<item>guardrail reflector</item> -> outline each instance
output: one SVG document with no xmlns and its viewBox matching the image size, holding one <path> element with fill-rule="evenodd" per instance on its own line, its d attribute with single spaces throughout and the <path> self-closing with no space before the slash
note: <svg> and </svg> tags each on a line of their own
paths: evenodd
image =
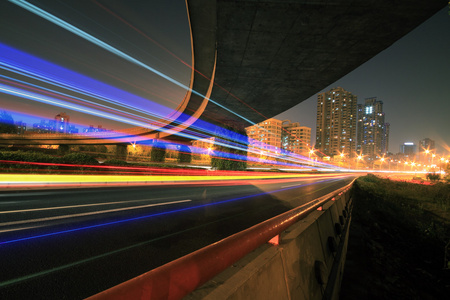
<svg viewBox="0 0 450 300">
<path fill-rule="evenodd" d="M 279 245 L 279 235 L 277 235 L 271 239 L 268 243 L 269 243 L 276 246 Z"/>
</svg>

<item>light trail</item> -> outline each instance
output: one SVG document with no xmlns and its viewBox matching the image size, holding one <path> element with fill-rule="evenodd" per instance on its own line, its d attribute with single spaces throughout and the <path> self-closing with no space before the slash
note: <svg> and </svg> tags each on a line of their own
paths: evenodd
<svg viewBox="0 0 450 300">
<path fill-rule="evenodd" d="M 207 176 L 195 175 L 131 175 L 125 176 L 103 175 L 66 175 L 54 174 L 50 175 L 42 174 L 0 174 L 0 184 L 29 183 L 101 183 L 144 182 L 186 182 L 190 181 L 194 182 L 199 181 L 244 180 L 269 179 L 303 178 L 309 175 L 301 174 L 278 173 L 272 174 L 264 172 L 254 175 L 242 174 L 246 172 L 230 171 L 232 172 L 224 171 L 222 174 L 219 170 L 219 175 L 211 175 Z M 342 176 L 342 174 L 319 174 L 314 177 L 324 177 L 328 176 L 337 177 Z"/>
<path fill-rule="evenodd" d="M 178 60 L 187 67 L 192 68 L 192 66 L 187 63 L 172 52 L 166 48 L 137 28 L 103 5 L 94 0 L 93 2 L 100 7 L 119 20 L 131 28 L 150 41 L 155 44 L 162 49 Z M 218 84 L 214 80 L 214 85 L 218 87 L 234 98 L 236 99 L 266 119 L 270 119 L 264 115 L 244 101 L 235 95 Z M 282 129 L 283 131 L 301 141 L 304 142 L 301 138 L 283 128 Z M 212 80 L 200 72 L 196 69 L 193 70 L 208 80 Z M 259 126 L 257 127 L 264 130 L 267 132 L 267 130 Z M 326 155 L 320 151 L 316 150 L 320 153 Z"/>
<path fill-rule="evenodd" d="M 92 82 L 104 88 L 110 88 L 109 94 L 113 93 L 117 93 L 117 89 L 106 85 L 84 76 L 34 57 L 9 47 L 0 43 L 0 48 L 4 54 L 0 58 L 0 64 L 3 68 L 38 80 L 42 80 L 50 84 L 55 84 L 60 87 L 67 88 L 75 92 L 79 92 L 90 97 L 99 97 L 97 99 L 117 105 L 118 101 L 110 98 L 105 98 L 109 95 L 103 95 L 90 89 L 75 86 L 72 82 Z M 193 126 L 191 127 L 205 133 L 208 136 L 214 135 L 222 137 L 226 139 L 230 135 L 234 134 L 238 142 L 234 142 L 227 140 L 216 139 L 214 143 L 228 148 L 246 151 L 246 137 L 237 134 L 225 129 L 217 132 L 214 126 L 198 119 L 197 123 L 201 126 Z M 103 114 L 102 117 L 118 120 L 135 126 L 147 128 L 154 130 L 160 125 L 152 123 L 153 127 L 146 126 L 146 123 L 137 123 L 109 114 L 108 115 Z M 167 132 L 193 139 L 198 139 L 197 134 L 187 130 L 181 133 L 168 129 Z M 291 161 L 295 164 L 307 162 L 306 157 L 299 157 L 290 153 L 290 158 L 286 159 Z M 75 109 L 67 103 L 58 99 L 52 98 L 54 101 L 59 102 L 61 107 Z M 55 73 L 64 75 L 63 81 L 55 77 Z M 225 151 L 217 156 L 225 158 L 228 154 Z M 88 114 L 90 110 L 80 108 L 78 110 Z M 165 120 L 161 115 L 153 114 L 153 117 Z M 245 160 L 244 155 L 233 159 Z M 128 109 L 135 109 L 127 105 L 121 106 Z M 42 73 L 46 69 L 54 71 L 52 72 Z M 247 150 L 256 154 L 259 150 Z M 24 61 L 27 61 L 27 69 L 25 69 Z M 275 158 L 275 155 L 269 154 L 267 155 Z M 120 95 L 128 96 L 126 92 Z M 28 99 L 37 100 L 32 98 L 28 97 Z M 15 96 L 20 96 L 16 92 Z M 274 163 L 272 162 L 262 162 L 265 163 Z M 50 80 L 45 79 L 50 77 Z M 65 95 L 60 93 L 63 97 Z M 169 122 L 171 120 L 165 119 Z M 65 77 L 71 77 L 66 79 Z"/>
<path fill-rule="evenodd" d="M 119 106 L 120 102 L 110 98 L 90 89 L 81 88 L 70 82 L 91 82 L 104 88 L 110 88 L 110 93 L 117 93 L 119 90 L 87 77 L 78 74 L 34 57 L 9 47 L 0 43 L 0 49 L 3 52 L 0 58 L 0 64 L 5 69 L 39 80 L 61 87 L 70 89 L 71 91 L 78 92 L 90 97 L 97 97 L 96 99 L 108 102 Z M 100 112 L 95 113 L 90 109 L 86 109 L 54 98 L 50 98 L 43 96 L 31 96 L 28 91 L 16 90 L 13 92 L 12 88 L 4 88 L 2 92 L 28 99 L 76 110 L 85 113 L 96 115 L 140 127 L 148 128 L 154 130 L 159 129 L 157 125 L 150 126 L 146 123 L 138 123 L 134 120 Z M 205 122 L 202 128 L 198 127 L 193 127 L 204 132 L 210 136 L 216 132 L 212 125 Z M 194 135 L 188 130 L 184 133 L 179 133 L 173 130 L 167 129 L 167 132 L 193 139 L 198 139 L 198 136 Z M 158 118 L 169 121 L 169 119 L 163 117 L 162 114 L 153 114 L 152 117 Z M 55 77 L 54 73 L 60 73 L 66 76 L 61 80 Z M 129 94 L 123 92 L 120 94 L 129 98 Z M 127 105 L 121 107 L 129 109 L 135 109 Z M 43 74 L 43 70 L 54 70 Z M 29 66 L 23 65 L 23 61 L 28 62 Z M 136 108 L 140 113 L 143 109 Z M 70 77 L 69 83 L 65 77 Z M 225 133 L 232 133 L 225 129 Z M 246 149 L 241 147 L 238 149 Z M 151 108 L 154 109 L 154 104 Z"/>
<path fill-rule="evenodd" d="M 171 233 L 149 240 L 131 245 L 117 249 L 111 251 L 87 258 L 53 268 L 16 278 L 1 282 L 0 283 L 0 287 L 4 287 L 38 277 L 50 274 L 59 271 L 77 266 L 86 263 L 90 262 L 116 254 L 120 253 L 158 241 L 171 236 L 174 236 L 200 228 L 205 228 L 214 224 L 222 221 L 231 219 L 239 215 L 247 214 L 247 212 L 243 212 L 235 215 L 225 217 L 203 224 L 188 228 L 177 232 Z M 306 196 L 312 194 L 318 190 L 314 190 L 303 194 Z M 307 207 L 312 202 L 308 202 L 300 207 Z M 268 208 L 269 206 L 265 207 Z"/>
<path fill-rule="evenodd" d="M 131 124 L 145 128 L 156 129 L 157 127 L 150 124 L 122 118 L 108 113 L 102 112 L 95 110 L 86 108 L 75 104 L 71 104 L 54 98 L 44 96 L 31 92 L 20 89 L 10 87 L 0 84 L 0 91 L 7 94 L 24 98 L 36 101 L 43 103 L 75 110 L 77 111 L 86 113 L 100 117 L 117 120 L 126 123 Z"/>
<path fill-rule="evenodd" d="M 154 122 L 154 119 L 148 119 L 136 114 L 131 113 L 116 109 L 106 105 L 78 97 L 40 86 L 6 76 L 0 74 L 0 78 L 1 77 L 5 79 L 0 79 L 0 81 L 26 88 L 53 96 L 58 96 L 68 100 L 76 101 L 78 103 L 85 103 L 89 104 L 93 107 L 100 107 L 109 111 L 125 116 L 131 116 L 140 119 L 141 121 Z M 163 119 L 160 115 L 154 114 L 150 111 L 146 111 L 146 114 L 149 114 L 151 117 L 156 118 Z M 143 111 L 133 108 L 122 106 L 125 108 L 132 110 L 136 112 L 141 112 Z"/>
<path fill-rule="evenodd" d="M 87 226 L 53 232 L 36 235 L 14 239 L 4 240 L 6 241 L 0 241 L 0 246 L 13 243 L 34 239 L 52 236 L 94 228 L 96 228 L 133 221 L 151 218 L 153 217 L 167 215 L 180 212 L 189 211 L 195 209 L 228 203 L 235 202 L 237 201 L 274 193 L 287 190 L 305 186 L 308 186 L 325 182 L 331 182 L 336 181 L 341 179 L 339 178 L 332 178 L 330 179 L 326 179 L 304 184 L 292 187 L 283 188 L 260 193 L 219 201 L 212 203 L 203 204 L 167 211 L 131 218 L 124 219 L 120 220 Z M 340 175 L 341 178 L 348 177 Z"/>
<path fill-rule="evenodd" d="M 2 54 L 0 57 L 0 67 L 5 70 L 42 82 L 65 89 L 111 104 L 119 106 L 132 111 L 149 113 L 152 117 L 164 119 L 166 115 L 170 114 L 172 110 L 160 104 L 113 87 L 91 78 L 69 70 L 0 43 L 0 51 Z M 146 112 L 145 107 L 126 105 L 121 99 L 127 99 L 128 103 L 135 105 L 139 103 L 148 103 L 152 108 L 152 112 Z"/>
<path fill-rule="evenodd" d="M 206 96 L 192 89 L 159 71 L 136 59 L 112 46 L 89 34 L 51 14 L 23 0 L 8 0 L 11 2 L 43 18 L 71 32 L 116 55 L 128 61 L 144 68 L 176 85 L 201 97 L 206 99 Z M 255 123 L 212 99 L 208 99 L 213 103 L 233 114 L 253 125 L 256 124 Z"/>
<path fill-rule="evenodd" d="M 134 58 L 93 36 L 66 22 L 47 12 L 23 0 L 9 0 L 13 3 L 71 32 L 118 56 L 126 60 L 144 68 L 169 81 L 186 90 L 191 91 L 190 88 Z M 29 99 L 36 100 L 43 102 L 42 98 L 26 96 L 26 93 L 16 93 L 3 89 L 4 92 Z M 256 124 L 222 105 L 211 99 L 210 100 L 211 102 L 226 110 L 243 119 L 251 124 Z M 89 113 L 102 117 L 111 118 L 112 116 L 108 114 L 96 112 L 78 107 L 78 111 Z M 157 126 L 144 125 L 124 120 L 123 118 L 118 118 L 119 121 L 137 126 L 156 130 Z M 197 139 L 197 136 L 190 134 L 180 133 L 169 128 L 168 130 L 164 130 L 170 134 L 178 134 L 190 138 Z M 59 106 L 75 109 L 72 106 L 66 104 L 59 104 Z M 193 90 L 192 91 L 193 93 L 205 98 L 205 96 Z M 247 147 L 237 146 L 238 149 L 246 151 Z M 227 144 L 226 147 L 231 148 L 236 148 L 236 146 L 231 146 Z M 306 158 L 301 157 L 301 161 L 306 162 Z M 49 103 L 56 105 L 53 101 Z M 321 163 L 322 166 L 326 166 L 326 164 Z M 229 154 L 223 153 L 226 157 Z M 206 127 L 200 129 L 204 131 Z M 245 158 L 237 158 L 243 160 Z"/>
</svg>

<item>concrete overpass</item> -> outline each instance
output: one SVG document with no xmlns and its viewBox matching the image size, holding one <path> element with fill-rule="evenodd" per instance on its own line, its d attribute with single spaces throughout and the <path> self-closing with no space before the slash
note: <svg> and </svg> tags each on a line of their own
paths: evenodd
<svg viewBox="0 0 450 300">
<path fill-rule="evenodd" d="M 448 4 L 445 0 L 424 1 L 420 0 L 371 0 L 367 1 L 349 0 L 340 0 L 226 1 L 188 1 L 194 37 L 194 50 L 200 47 L 214 48 L 217 52 L 217 61 L 215 75 L 215 84 L 210 98 L 256 123 L 274 116 L 300 103 L 342 77 L 390 46 Z M 248 126 L 248 123 L 213 103 L 209 102 L 201 118 L 223 123 L 231 120 Z M 215 28 L 214 38 L 204 39 L 201 46 L 195 39 L 196 34 L 203 34 L 204 28 Z M 202 59 L 213 60 L 215 54 L 211 51 L 208 57 L 202 56 Z M 216 15 L 211 16 L 210 11 L 217 11 Z"/>
<path fill-rule="evenodd" d="M 196 72 L 192 71 L 190 86 L 196 93 L 188 92 L 172 117 L 175 121 L 168 123 L 162 120 L 158 130 L 135 128 L 110 137 L 72 138 L 55 136 L 49 140 L 56 144 L 76 144 L 85 143 L 100 144 L 123 143 L 149 139 L 174 138 L 174 133 L 185 130 L 200 119 L 217 124 L 228 124 L 239 127 L 250 126 L 249 120 L 256 123 L 274 116 L 300 103 L 356 68 L 391 45 L 448 4 L 446 0 L 370 0 L 366 1 L 350 0 L 298 0 L 264 1 L 186 0 L 191 27 L 192 61 Z M 50 137 L 33 137 L 0 135 L 0 144 L 46 144 Z"/>
</svg>

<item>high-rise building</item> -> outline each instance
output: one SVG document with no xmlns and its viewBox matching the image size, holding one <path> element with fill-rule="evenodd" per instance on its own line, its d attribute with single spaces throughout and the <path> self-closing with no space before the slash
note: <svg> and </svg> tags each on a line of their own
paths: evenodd
<svg viewBox="0 0 450 300">
<path fill-rule="evenodd" d="M 383 111 L 383 102 L 374 97 L 365 99 L 365 105 L 358 105 L 358 132 L 357 149 L 359 150 L 358 154 L 362 154 L 367 161 L 373 161 L 381 157 L 386 154 L 388 150 L 389 124 L 385 123 L 385 115 Z"/>
<path fill-rule="evenodd" d="M 356 153 L 361 154 L 362 154 L 362 147 L 361 142 L 363 139 L 363 112 L 364 108 L 362 104 L 357 104 L 357 131 L 356 142 Z"/>
<path fill-rule="evenodd" d="M 414 159 L 414 158 L 416 154 L 416 145 L 412 142 L 405 142 L 405 143 L 400 145 L 400 153 L 401 153 L 406 157 L 411 158 L 409 159 Z"/>
<path fill-rule="evenodd" d="M 54 120 L 48 120 L 48 122 L 45 121 L 47 120 L 40 120 L 40 123 L 34 123 L 33 125 L 33 129 L 30 129 L 31 132 L 38 133 L 55 133 L 56 127 L 56 121 Z"/>
<path fill-rule="evenodd" d="M 61 113 L 55 116 L 56 126 L 56 130 L 54 131 L 61 133 L 68 133 L 69 129 L 69 116 L 65 113 Z"/>
<path fill-rule="evenodd" d="M 384 126 L 383 136 L 382 143 L 382 153 L 387 154 L 389 151 L 389 137 L 390 127 L 390 123 L 385 123 Z"/>
<path fill-rule="evenodd" d="M 422 152 L 426 150 L 431 151 L 429 152 L 434 152 L 436 148 L 435 147 L 435 141 L 430 139 L 431 138 L 424 138 L 424 139 L 419 141 L 419 151 Z"/>
<path fill-rule="evenodd" d="M 423 138 L 425 139 L 419 141 L 419 150 L 418 148 L 419 154 L 419 160 L 427 164 L 433 161 L 432 157 L 433 153 L 435 153 L 436 150 L 435 145 L 435 141 L 430 139 L 431 138 Z"/>
<path fill-rule="evenodd" d="M 245 128 L 249 139 L 249 150 L 262 151 L 267 151 L 275 153 L 281 153 L 281 143 L 282 121 L 275 119 L 271 118 L 255 125 Z"/>
<path fill-rule="evenodd" d="M 311 138 L 311 128 L 304 126 L 300 126 L 300 122 L 292 122 L 288 120 L 283 121 L 272 118 L 252 126 L 246 128 L 246 131 L 249 138 L 249 153 L 259 154 L 262 151 L 270 152 L 273 154 L 280 154 L 285 151 L 306 156 L 310 148 Z"/>
<path fill-rule="evenodd" d="M 356 131 L 357 109 L 357 96 L 347 91 L 340 87 L 338 87 L 330 90 L 330 91 L 318 94 L 317 111 L 316 143 L 315 148 L 327 155 L 332 156 L 339 155 L 343 153 L 351 157 L 355 156 L 356 144 Z"/>
<path fill-rule="evenodd" d="M 15 122 L 14 124 L 16 128 L 16 133 L 20 135 L 26 134 L 25 133 L 27 129 L 26 123 L 25 123 L 21 121 L 17 121 L 19 122 Z"/>
<path fill-rule="evenodd" d="M 102 125 L 98 125 L 96 129 L 93 125 L 90 125 L 89 128 L 84 128 L 83 131 L 85 133 L 91 133 L 104 132 L 108 131 L 107 129 L 102 127 Z"/>
<path fill-rule="evenodd" d="M 282 144 L 282 149 L 293 153 L 302 155 L 307 156 L 310 148 L 311 140 L 311 128 L 304 126 L 300 126 L 300 122 L 291 122 L 290 120 L 286 120 L 282 122 L 282 132 L 281 136 Z"/>
</svg>

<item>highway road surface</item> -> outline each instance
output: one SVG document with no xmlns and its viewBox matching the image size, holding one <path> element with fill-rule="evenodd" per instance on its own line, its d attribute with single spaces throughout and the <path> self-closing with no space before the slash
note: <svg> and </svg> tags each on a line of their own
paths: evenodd
<svg viewBox="0 0 450 300">
<path fill-rule="evenodd" d="M 52 189 L 5 191 L 0 192 L 0 299 L 81 299 L 97 293 L 175 259 L 307 202 L 331 192 L 349 183 L 355 176 L 347 174 L 315 174 L 289 178 L 232 180 L 165 183 L 141 186 L 67 189 Z"/>
</svg>

